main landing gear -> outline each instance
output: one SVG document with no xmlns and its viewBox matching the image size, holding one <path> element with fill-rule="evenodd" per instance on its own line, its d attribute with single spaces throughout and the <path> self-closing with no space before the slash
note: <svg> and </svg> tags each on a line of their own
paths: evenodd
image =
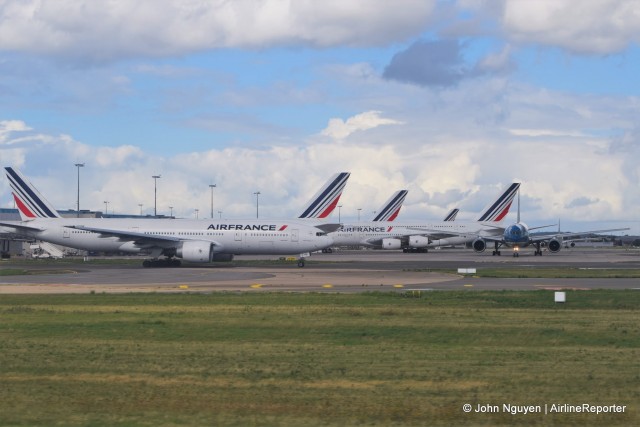
<svg viewBox="0 0 640 427">
<path fill-rule="evenodd" d="M 311 254 L 307 252 L 307 253 L 300 254 L 299 258 L 298 259 L 297 265 L 299 268 L 303 268 L 305 265 L 305 258 L 310 256 Z"/>
<path fill-rule="evenodd" d="M 542 256 L 542 252 L 540 248 L 540 243 L 536 243 L 536 249 L 534 253 L 534 256 Z"/>
<path fill-rule="evenodd" d="M 494 242 L 495 248 L 493 252 L 492 251 L 492 256 L 500 256 L 501 254 L 500 250 L 499 249 L 500 245 L 498 241 Z"/>
<path fill-rule="evenodd" d="M 143 268 L 151 268 L 172 267 L 180 267 L 182 262 L 178 259 L 172 258 L 166 258 L 162 259 L 153 259 L 143 260 Z"/>
</svg>

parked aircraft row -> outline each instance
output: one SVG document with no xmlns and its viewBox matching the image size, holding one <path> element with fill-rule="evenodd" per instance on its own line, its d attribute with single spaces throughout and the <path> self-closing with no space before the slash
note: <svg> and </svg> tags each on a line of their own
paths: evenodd
<svg viewBox="0 0 640 427">
<path fill-rule="evenodd" d="M 180 259 L 192 262 L 210 262 L 216 260 L 231 260 L 234 255 L 253 254 L 289 255 L 300 254 L 298 265 L 304 267 L 304 258 L 311 252 L 342 245 L 371 247 L 385 249 L 403 249 L 407 251 L 425 251 L 429 247 L 473 242 L 475 252 L 483 252 L 488 241 L 495 244 L 494 255 L 499 255 L 501 246 L 510 246 L 516 249 L 532 244 L 537 246 L 536 255 L 541 254 L 540 245 L 546 242 L 551 252 L 559 251 L 562 237 L 590 233 L 616 231 L 624 229 L 599 230 L 576 233 L 561 233 L 543 238 L 531 237 L 527 226 L 520 222 L 506 226 L 502 225 L 521 184 L 513 183 L 482 211 L 476 221 L 454 221 L 457 210 L 452 211 L 442 222 L 409 221 L 395 222 L 408 190 L 399 190 L 386 202 L 372 221 L 353 224 L 336 224 L 326 219 L 336 207 L 350 174 L 345 172 L 335 174 L 314 196 L 296 219 L 258 220 L 219 220 L 136 218 L 63 218 L 22 173 L 12 167 L 5 167 L 6 173 L 22 220 L 0 222 L 6 232 L 81 250 L 113 252 L 146 253 L 153 258 L 144 262 L 145 266 L 168 265 L 180 265 Z"/>
</svg>

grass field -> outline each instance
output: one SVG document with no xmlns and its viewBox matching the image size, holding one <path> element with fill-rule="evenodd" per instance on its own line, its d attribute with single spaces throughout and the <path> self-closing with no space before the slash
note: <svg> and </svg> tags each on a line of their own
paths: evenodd
<svg viewBox="0 0 640 427">
<path fill-rule="evenodd" d="M 567 305 L 555 306 L 552 292 L 474 292 L 424 292 L 421 298 L 410 298 L 397 294 L 248 294 L 12 295 L 0 295 L 0 425 L 242 426 L 457 425 L 640 425 L 640 291 L 587 291 L 567 292 Z M 596 415 L 592 413 L 512 414 L 502 412 L 502 404 L 526 405 L 581 404 L 626 405 L 625 412 Z M 464 413 L 463 404 L 500 405 L 499 413 Z"/>
</svg>

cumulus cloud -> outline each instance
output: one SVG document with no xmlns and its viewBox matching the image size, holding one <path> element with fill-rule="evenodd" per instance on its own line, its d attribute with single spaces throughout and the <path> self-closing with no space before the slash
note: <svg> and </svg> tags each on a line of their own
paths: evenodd
<svg viewBox="0 0 640 427">
<path fill-rule="evenodd" d="M 574 0 L 543 0 L 535 1 L 505 0 L 501 20 L 508 37 L 522 43 L 539 43 L 559 47 L 579 53 L 600 54 L 608 54 L 620 52 L 630 44 L 640 42 L 640 4 L 633 0 L 604 0 L 588 2 L 581 2 L 578 6 Z"/>
<path fill-rule="evenodd" d="M 345 121 L 339 118 L 334 118 L 330 119 L 327 127 L 320 134 L 336 139 L 344 139 L 355 132 L 374 128 L 385 125 L 399 125 L 403 122 L 382 117 L 380 111 L 368 111 L 349 118 Z"/>
<path fill-rule="evenodd" d="M 382 45 L 407 38 L 422 31 L 434 7 L 435 0 L 401 0 L 394 2 L 359 0 L 352 1 L 328 0 L 323 2 L 276 0 L 236 0 L 231 2 L 222 0 L 206 2 L 183 0 L 158 1 L 154 0 L 97 2 L 92 0 L 6 0 L 0 10 L 0 49 L 49 55 L 106 61 L 135 55 L 150 56 L 164 56 L 211 49 L 232 47 L 249 48 L 265 48 L 275 46 L 304 46 L 327 47 L 340 45 L 363 46 Z"/>
</svg>

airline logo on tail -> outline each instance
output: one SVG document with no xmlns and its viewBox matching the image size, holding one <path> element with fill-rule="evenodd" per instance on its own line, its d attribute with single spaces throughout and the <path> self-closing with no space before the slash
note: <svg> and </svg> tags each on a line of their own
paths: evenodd
<svg viewBox="0 0 640 427">
<path fill-rule="evenodd" d="M 444 219 L 445 222 L 451 221 L 455 221 L 455 219 L 459 211 L 459 209 L 458 208 L 454 208 L 448 213 Z"/>
<path fill-rule="evenodd" d="M 337 205 L 340 197 L 350 175 L 351 173 L 343 172 L 333 175 L 332 177 L 311 200 L 303 210 L 303 212 L 298 218 L 325 218 L 330 215 Z"/>
<path fill-rule="evenodd" d="M 391 198 L 384 204 L 382 208 L 378 214 L 373 220 L 374 222 L 381 221 L 393 221 L 397 217 L 399 213 L 403 203 L 408 193 L 408 190 L 399 190 L 391 196 Z"/>
<path fill-rule="evenodd" d="M 36 218 L 59 218 L 60 216 L 56 210 L 20 172 L 10 167 L 5 167 L 7 177 L 13 192 L 14 199 L 18 208 L 23 221 Z"/>
<path fill-rule="evenodd" d="M 498 222 L 502 220 L 508 213 L 513 200 L 519 189 L 520 183 L 512 183 L 510 187 L 492 204 L 485 210 L 478 220 L 479 221 L 491 221 Z"/>
</svg>

